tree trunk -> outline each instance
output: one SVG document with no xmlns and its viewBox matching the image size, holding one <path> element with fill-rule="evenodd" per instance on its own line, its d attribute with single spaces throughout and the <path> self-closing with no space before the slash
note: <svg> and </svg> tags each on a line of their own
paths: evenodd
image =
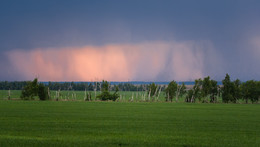
<svg viewBox="0 0 260 147">
<path fill-rule="evenodd" d="M 157 98 L 157 102 L 158 100 L 160 95 L 161 89 L 161 85 L 159 91 Z"/>
<path fill-rule="evenodd" d="M 148 101 L 150 101 L 150 99 L 151 89 L 150 89 L 148 97 Z"/>
<path fill-rule="evenodd" d="M 8 95 L 8 100 L 10 100 L 11 94 L 10 90 L 9 88 Z"/>
</svg>

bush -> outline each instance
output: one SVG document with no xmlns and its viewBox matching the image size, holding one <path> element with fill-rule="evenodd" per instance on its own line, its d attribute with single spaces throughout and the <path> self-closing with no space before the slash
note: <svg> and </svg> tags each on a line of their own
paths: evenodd
<svg viewBox="0 0 260 147">
<path fill-rule="evenodd" d="M 38 91 L 38 95 L 40 100 L 48 100 L 49 98 L 48 94 L 48 90 L 46 86 L 45 85 L 41 83 L 40 85 L 39 83 Z"/>
<path fill-rule="evenodd" d="M 28 81 L 24 88 L 23 88 L 21 96 L 21 99 L 28 100 L 33 99 L 35 95 L 36 97 L 38 94 L 38 80 L 37 78 L 32 81 Z"/>
<path fill-rule="evenodd" d="M 110 100 L 111 100 L 115 101 L 119 96 L 117 92 L 118 92 L 118 87 L 116 87 L 116 91 L 112 94 L 110 94 L 109 89 L 109 84 L 108 82 L 103 80 L 102 85 L 102 93 L 96 97 L 103 101 Z"/>
<path fill-rule="evenodd" d="M 38 96 L 40 100 L 45 100 L 49 99 L 48 92 L 48 91 L 47 87 L 43 84 L 42 83 L 40 84 L 39 85 L 38 80 L 36 77 L 33 81 L 29 81 L 25 86 L 22 91 L 21 98 L 21 99 L 26 100 L 34 99 L 35 96 Z"/>
</svg>

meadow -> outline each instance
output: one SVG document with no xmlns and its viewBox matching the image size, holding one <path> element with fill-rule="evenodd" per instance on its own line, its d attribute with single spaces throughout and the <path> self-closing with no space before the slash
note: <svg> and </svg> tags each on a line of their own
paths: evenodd
<svg viewBox="0 0 260 147">
<path fill-rule="evenodd" d="M 95 102 L 73 101 L 42 101 L 0 100 L 0 146 L 252 146 L 260 146 L 260 104 L 201 104 L 153 102 Z"/>
</svg>

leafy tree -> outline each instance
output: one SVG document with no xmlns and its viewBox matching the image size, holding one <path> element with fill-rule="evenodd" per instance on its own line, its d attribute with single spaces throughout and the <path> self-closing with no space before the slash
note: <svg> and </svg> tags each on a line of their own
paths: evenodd
<svg viewBox="0 0 260 147">
<path fill-rule="evenodd" d="M 231 102 L 235 103 L 240 99 L 242 98 L 241 89 L 241 83 L 239 79 L 236 80 L 232 82 L 230 79 L 229 75 L 227 73 L 226 76 L 224 80 L 222 80 L 223 85 L 222 90 L 222 101 L 225 103 Z"/>
<path fill-rule="evenodd" d="M 176 96 L 178 86 L 176 82 L 175 81 L 171 81 L 168 85 L 169 86 L 165 89 L 166 95 L 166 101 L 171 101 L 172 103 L 172 99 Z"/>
<path fill-rule="evenodd" d="M 201 97 L 201 89 L 202 81 L 201 79 L 197 79 L 196 78 L 195 83 L 192 89 L 188 90 L 188 95 L 187 93 L 186 100 L 184 101 L 188 102 L 190 102 L 194 103 L 196 99 L 199 99 L 200 101 Z"/>
<path fill-rule="evenodd" d="M 149 85 L 148 88 L 148 95 L 153 98 L 151 99 L 154 100 L 154 97 L 157 95 L 158 87 L 155 83 L 153 83 Z"/>
<path fill-rule="evenodd" d="M 148 95 L 150 92 L 150 96 L 154 96 L 156 94 L 157 86 L 155 83 L 151 83 L 153 84 L 150 84 L 148 88 L 149 88 Z"/>
<path fill-rule="evenodd" d="M 47 87 L 43 84 L 42 83 L 40 84 L 38 83 L 38 79 L 36 78 L 32 81 L 28 81 L 23 90 L 22 89 L 21 99 L 27 100 L 31 99 L 35 99 L 33 98 L 37 96 L 41 99 L 39 100 L 45 100 L 49 99 L 48 96 L 48 92 Z"/>
<path fill-rule="evenodd" d="M 171 103 L 174 97 L 176 98 L 176 101 L 178 101 L 178 97 L 181 96 L 183 96 L 186 92 L 186 87 L 184 83 L 181 84 L 183 85 L 178 85 L 176 81 L 171 81 L 168 85 L 168 86 L 165 90 L 166 95 L 165 99 L 166 97 L 166 101 L 171 101 Z"/>
<path fill-rule="evenodd" d="M 204 97 L 206 97 L 210 94 L 212 85 L 211 81 L 209 76 L 207 77 L 205 77 L 202 82 L 202 88 L 201 89 L 203 98 Z"/>
<path fill-rule="evenodd" d="M 217 102 L 217 98 L 219 86 L 217 85 L 217 81 L 213 80 L 209 81 L 211 82 L 210 95 L 210 102 L 214 103 Z"/>
<path fill-rule="evenodd" d="M 179 96 L 182 97 L 186 92 L 186 87 L 184 83 L 180 84 L 182 85 L 177 85 L 176 99 L 177 102 L 179 98 Z"/>
<path fill-rule="evenodd" d="M 210 97 L 210 101 L 211 103 L 215 103 L 216 101 L 216 100 L 218 93 L 218 88 L 219 86 L 217 85 L 217 81 L 213 80 L 211 80 L 209 76 L 207 77 L 205 77 L 202 82 L 201 95 L 203 98 L 204 96 L 204 102 L 207 102 L 208 101 L 207 98 Z"/>
<path fill-rule="evenodd" d="M 112 95 L 112 100 L 114 101 L 119 98 L 119 94 L 118 93 L 119 89 L 118 86 L 115 86 L 115 90 L 113 94 Z"/>
<path fill-rule="evenodd" d="M 186 92 L 186 87 L 183 81 L 182 85 L 178 86 L 180 87 L 179 94 L 179 96 L 183 96 Z"/>
<path fill-rule="evenodd" d="M 231 100 L 233 103 L 237 103 L 238 100 L 242 98 L 241 83 L 242 82 L 238 79 L 234 81 L 233 84 L 233 91 L 232 89 L 233 99 Z"/>
<path fill-rule="evenodd" d="M 33 97 L 38 95 L 38 79 L 36 78 L 32 81 L 28 81 L 23 90 L 22 89 L 21 99 L 27 100 L 31 99 L 35 98 Z"/>
<path fill-rule="evenodd" d="M 192 102 L 194 91 L 195 90 L 191 89 L 187 91 L 187 93 L 186 97 L 185 102 Z"/>
<path fill-rule="evenodd" d="M 241 87 L 243 95 L 242 96 L 243 98 L 246 102 L 247 104 L 249 99 L 250 100 L 251 100 L 252 103 L 257 102 L 259 100 L 260 92 L 260 86 L 259 82 L 258 82 L 252 80 L 248 81 L 242 84 L 242 89 Z"/>
<path fill-rule="evenodd" d="M 202 80 L 201 79 L 197 79 L 196 81 L 195 79 L 195 85 L 193 86 L 193 90 L 194 94 L 193 92 L 193 97 L 192 101 L 196 102 L 194 101 L 197 99 L 199 99 L 200 102 L 201 98 L 201 90 Z"/>
<path fill-rule="evenodd" d="M 228 103 L 229 101 L 233 99 L 232 91 L 233 87 L 233 83 L 231 82 L 230 77 L 227 73 L 224 80 L 222 80 L 223 85 L 222 90 L 222 100 L 224 103 Z"/>
</svg>

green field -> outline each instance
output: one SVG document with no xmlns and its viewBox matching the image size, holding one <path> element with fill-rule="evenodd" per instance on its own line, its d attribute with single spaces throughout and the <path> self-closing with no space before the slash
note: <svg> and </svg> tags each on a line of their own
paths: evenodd
<svg viewBox="0 0 260 147">
<path fill-rule="evenodd" d="M 0 100 L 0 146 L 251 146 L 260 146 L 260 104 L 198 104 L 176 103 L 161 103 L 135 102 L 131 103 L 127 102 L 94 102 L 72 101 L 14 101 Z"/>
</svg>

